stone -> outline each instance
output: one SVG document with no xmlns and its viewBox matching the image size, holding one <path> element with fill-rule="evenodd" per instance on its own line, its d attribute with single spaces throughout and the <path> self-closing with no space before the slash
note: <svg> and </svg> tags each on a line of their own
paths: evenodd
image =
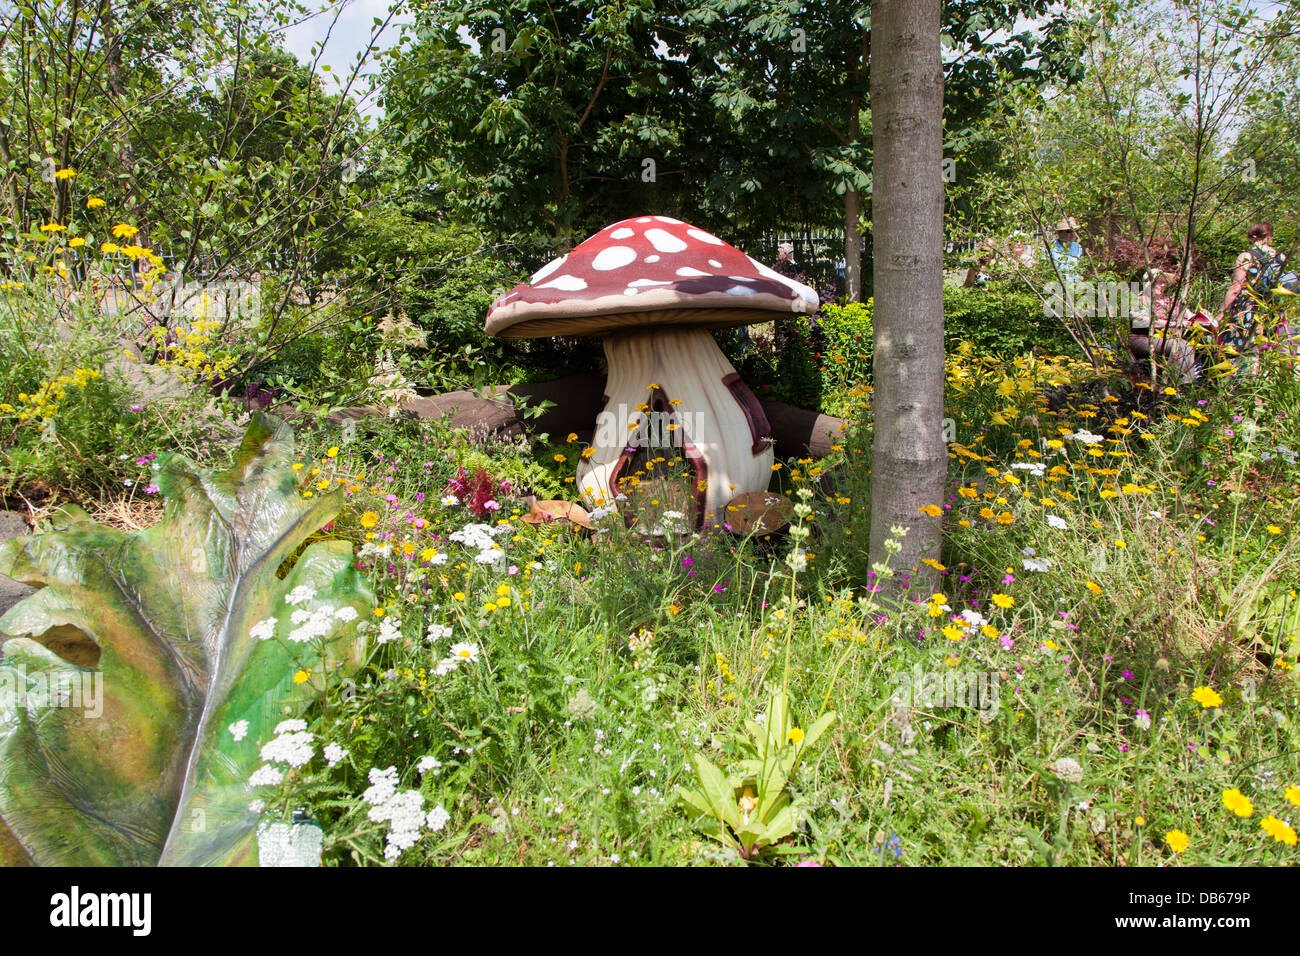
<svg viewBox="0 0 1300 956">
<path fill-rule="evenodd" d="M 21 600 L 34 592 L 33 588 L 0 574 L 0 617 Z M 0 542 L 28 534 L 29 530 L 26 519 L 20 512 L 2 511 L 0 515 Z M 0 649 L 10 636 L 0 631 Z"/>
</svg>

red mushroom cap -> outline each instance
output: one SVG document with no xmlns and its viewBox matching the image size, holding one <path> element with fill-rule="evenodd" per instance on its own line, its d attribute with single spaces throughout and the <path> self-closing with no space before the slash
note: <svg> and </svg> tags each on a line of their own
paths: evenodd
<svg viewBox="0 0 1300 956">
<path fill-rule="evenodd" d="M 820 303 L 815 291 L 778 273 L 707 232 L 668 216 L 641 216 L 610 225 L 496 300 L 488 310 L 485 327 L 489 334 L 509 339 L 559 335 L 597 335 L 619 330 L 659 325 L 721 328 L 762 322 L 793 314 L 814 312 Z"/>
</svg>

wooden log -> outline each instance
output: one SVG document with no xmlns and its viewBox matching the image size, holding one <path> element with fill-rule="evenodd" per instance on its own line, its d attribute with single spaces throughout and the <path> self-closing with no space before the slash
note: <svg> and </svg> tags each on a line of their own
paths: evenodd
<svg viewBox="0 0 1300 956">
<path fill-rule="evenodd" d="M 449 424 L 507 437 L 544 432 L 560 442 L 571 432 L 589 441 L 603 405 L 605 378 L 597 373 L 588 373 L 548 382 L 455 391 L 414 399 L 402 406 L 402 414 L 415 419 L 439 419 L 449 415 Z M 776 453 L 783 457 L 826 457 L 842 439 L 849 422 L 780 402 L 760 400 L 773 432 Z M 516 397 L 534 405 L 550 400 L 554 405 L 537 418 L 524 418 L 515 405 Z M 381 413 L 376 409 L 351 408 L 336 411 L 340 421 Z"/>
</svg>

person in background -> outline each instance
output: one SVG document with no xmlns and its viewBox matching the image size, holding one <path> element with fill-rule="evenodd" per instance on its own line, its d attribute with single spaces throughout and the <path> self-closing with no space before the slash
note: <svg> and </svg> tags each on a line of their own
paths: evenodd
<svg viewBox="0 0 1300 956">
<path fill-rule="evenodd" d="M 1066 218 L 1056 224 L 1056 239 L 1050 247 L 1052 261 L 1062 280 L 1068 282 L 1079 281 L 1079 261 L 1083 251 L 1077 240 L 1078 223 L 1072 218 Z"/>
<path fill-rule="evenodd" d="M 1173 303 L 1172 287 L 1177 280 L 1177 275 L 1161 272 L 1145 281 L 1138 308 L 1130 314 L 1129 352 L 1139 364 L 1139 376 L 1146 377 L 1142 367 L 1147 366 L 1153 355 L 1162 360 L 1172 378 L 1181 384 L 1187 384 L 1196 380 L 1201 373 L 1199 356 L 1183 334 L 1193 320 L 1193 312 L 1184 305 L 1180 309 L 1180 315 L 1171 322 L 1170 314 Z"/>
<path fill-rule="evenodd" d="M 773 266 L 774 271 L 788 278 L 795 278 L 802 271 L 793 258 L 794 248 L 792 243 L 784 242 L 778 245 L 778 257 Z"/>
<path fill-rule="evenodd" d="M 1219 314 L 1220 343 L 1233 349 L 1239 354 L 1233 358 L 1240 368 L 1240 356 L 1252 349 L 1257 333 L 1255 313 L 1261 302 L 1268 302 L 1271 297 L 1270 292 L 1286 268 L 1287 257 L 1271 246 L 1272 226 L 1267 222 L 1256 222 L 1248 228 L 1247 237 L 1251 244 L 1249 249 L 1238 256 L 1233 275 Z M 1283 336 L 1287 335 L 1285 317 L 1279 317 L 1277 327 Z"/>
</svg>

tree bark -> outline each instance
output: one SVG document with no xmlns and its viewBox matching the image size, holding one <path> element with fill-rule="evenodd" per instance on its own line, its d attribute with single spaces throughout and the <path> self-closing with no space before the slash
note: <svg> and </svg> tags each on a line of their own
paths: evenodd
<svg viewBox="0 0 1300 956">
<path fill-rule="evenodd" d="M 860 228 L 861 192 L 856 189 L 849 189 L 845 195 L 845 292 L 849 302 L 860 302 L 862 298 L 861 263 L 861 233 Z"/>
<path fill-rule="evenodd" d="M 894 572 L 916 570 L 924 582 L 935 573 L 920 563 L 923 558 L 939 559 L 941 519 L 928 516 L 920 509 L 944 503 L 948 451 L 943 434 L 944 360 L 942 278 L 943 207 L 942 156 L 943 73 L 940 51 L 941 0 L 879 0 L 872 4 L 871 103 L 873 119 L 874 339 L 874 431 L 870 552 L 873 563 L 888 563 Z M 885 542 L 900 539 L 891 529 L 901 526 L 910 530 L 900 540 L 901 552 L 891 555 Z"/>
</svg>

